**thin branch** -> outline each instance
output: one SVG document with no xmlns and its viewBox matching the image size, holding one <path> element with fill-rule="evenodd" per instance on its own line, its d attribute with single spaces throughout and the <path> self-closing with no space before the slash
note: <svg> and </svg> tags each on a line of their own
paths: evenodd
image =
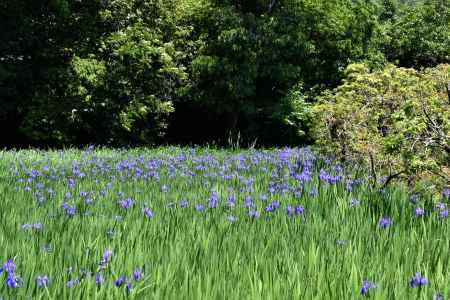
<svg viewBox="0 0 450 300">
<path fill-rule="evenodd" d="M 384 184 L 383 183 L 383 188 L 386 188 L 390 182 L 402 174 L 406 172 L 404 171 L 404 170 L 397 173 L 389 175 Z"/>
<path fill-rule="evenodd" d="M 446 90 L 447 90 L 448 100 L 450 104 L 450 80 L 449 82 L 448 80 Z"/>
<path fill-rule="evenodd" d="M 373 187 L 375 187 L 377 182 L 377 178 L 375 169 L 373 156 L 371 152 L 369 152 L 369 156 L 371 168 L 371 171 L 373 179 Z"/>
</svg>

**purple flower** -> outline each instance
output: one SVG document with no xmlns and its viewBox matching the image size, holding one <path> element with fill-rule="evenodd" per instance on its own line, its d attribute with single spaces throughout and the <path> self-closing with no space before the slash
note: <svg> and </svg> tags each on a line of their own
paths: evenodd
<svg viewBox="0 0 450 300">
<path fill-rule="evenodd" d="M 418 207 L 416 208 L 415 208 L 414 212 L 416 217 L 419 217 L 424 215 L 425 211 L 423 208 L 419 207 Z"/>
<path fill-rule="evenodd" d="M 228 198 L 227 203 L 227 207 L 230 208 L 234 207 L 235 205 L 235 197 L 233 195 L 229 195 Z"/>
<path fill-rule="evenodd" d="M 68 288 L 71 288 L 77 286 L 79 284 L 79 280 L 80 279 L 76 278 L 72 280 L 68 280 L 66 283 L 66 287 Z"/>
<path fill-rule="evenodd" d="M 274 201 L 268 205 L 265 209 L 266 212 L 273 212 L 279 207 L 280 203 L 278 201 Z"/>
<path fill-rule="evenodd" d="M 449 210 L 447 209 L 443 210 L 440 212 L 440 217 L 443 218 L 448 218 L 449 214 Z"/>
<path fill-rule="evenodd" d="M 367 295 L 370 289 L 375 289 L 376 287 L 376 285 L 374 283 L 367 280 L 364 280 L 362 286 L 360 290 L 360 294 L 363 296 Z"/>
<path fill-rule="evenodd" d="M 16 271 L 16 266 L 13 260 L 9 260 L 5 263 L 4 264 L 2 268 L 2 271 L 4 271 L 8 273 L 9 274 L 14 273 L 15 269 Z"/>
<path fill-rule="evenodd" d="M 195 207 L 196 211 L 200 212 L 204 210 L 204 205 L 200 204 L 199 204 L 195 205 Z"/>
<path fill-rule="evenodd" d="M 248 195 L 246 197 L 245 195 L 244 202 L 245 206 L 248 208 L 249 208 L 253 207 L 254 203 L 253 205 L 252 197 Z"/>
<path fill-rule="evenodd" d="M 104 279 L 102 275 L 100 274 L 102 273 L 97 272 L 95 276 L 95 281 L 97 285 L 101 285 L 104 281 Z"/>
<path fill-rule="evenodd" d="M 125 277 L 118 277 L 120 278 L 116 279 L 114 283 L 116 287 L 119 287 L 123 285 L 127 280 L 127 278 Z"/>
<path fill-rule="evenodd" d="M 137 281 L 143 277 L 143 273 L 142 269 L 141 269 L 138 268 L 134 270 L 133 274 L 133 278 L 136 282 Z"/>
<path fill-rule="evenodd" d="M 445 203 L 442 203 L 440 202 L 436 204 L 435 207 L 436 210 L 440 210 L 441 211 L 446 209 L 446 207 Z"/>
<path fill-rule="evenodd" d="M 427 285 L 428 282 L 427 279 L 421 276 L 421 273 L 417 272 L 411 279 L 409 284 L 411 288 L 419 287 Z"/>
<path fill-rule="evenodd" d="M 103 254 L 102 259 L 100 261 L 99 265 L 104 267 L 105 266 L 109 263 L 111 258 L 113 254 L 112 250 L 106 249 Z"/>
<path fill-rule="evenodd" d="M 383 217 L 379 222 L 380 229 L 381 228 L 385 229 L 389 227 L 390 227 L 392 223 L 390 219 L 391 218 L 385 217 Z"/>
<path fill-rule="evenodd" d="M 257 212 L 255 209 L 250 209 L 248 213 L 249 217 L 254 218 L 258 218 L 259 216 L 258 210 Z"/>
<path fill-rule="evenodd" d="M 48 286 L 49 282 L 49 279 L 47 275 L 42 275 L 42 274 L 37 277 L 36 277 L 35 281 L 38 285 L 40 287 Z"/>
<path fill-rule="evenodd" d="M 142 209 L 144 215 L 148 218 L 152 218 L 153 217 L 153 213 L 150 208 L 146 207 L 144 209 L 143 207 L 143 211 Z"/>
<path fill-rule="evenodd" d="M 121 200 L 119 201 L 119 205 L 124 209 L 129 209 L 134 203 L 135 202 L 131 199 L 129 198 L 127 199 Z"/>
<path fill-rule="evenodd" d="M 76 214 L 76 207 L 74 206 L 69 205 L 68 203 L 64 202 L 61 206 L 61 207 L 64 211 L 67 216 L 72 217 Z"/>
<path fill-rule="evenodd" d="M 294 214 L 294 209 L 291 205 L 287 205 L 286 210 L 287 215 L 290 216 Z"/>
<path fill-rule="evenodd" d="M 188 202 L 184 200 L 180 200 L 179 204 L 180 208 L 186 208 L 188 206 Z"/>
<path fill-rule="evenodd" d="M 445 187 L 447 188 L 444 188 L 442 192 L 442 196 L 445 200 L 445 198 L 450 198 L 450 189 L 449 187 Z"/>
<path fill-rule="evenodd" d="M 163 193 L 168 191 L 168 187 L 166 185 L 162 185 L 160 188 L 160 191 Z"/>
<path fill-rule="evenodd" d="M 19 288 L 22 284 L 22 279 L 14 274 L 12 271 L 10 274 L 9 272 L 5 281 L 5 284 L 10 288 Z"/>
<path fill-rule="evenodd" d="M 295 210 L 295 214 L 298 215 L 302 215 L 305 211 L 305 209 L 303 205 L 300 205 L 296 207 Z"/>
</svg>

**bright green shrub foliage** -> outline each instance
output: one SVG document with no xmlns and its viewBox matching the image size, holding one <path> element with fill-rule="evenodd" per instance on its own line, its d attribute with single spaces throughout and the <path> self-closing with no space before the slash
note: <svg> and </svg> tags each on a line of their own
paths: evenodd
<svg viewBox="0 0 450 300">
<path fill-rule="evenodd" d="M 449 181 L 450 127 L 450 100 L 447 91 L 450 78 L 450 65 L 442 65 L 420 72 L 412 69 L 398 68 L 390 64 L 383 70 L 372 72 L 363 64 L 351 64 L 346 71 L 346 78 L 342 85 L 320 97 L 319 102 L 315 108 L 317 115 L 315 127 L 316 141 L 341 158 L 366 162 L 371 168 L 374 183 L 386 185 L 394 178 L 406 178 L 412 183 L 424 179 L 431 179 L 433 183 Z M 387 170 L 382 178 L 376 177 L 381 170 Z"/>
</svg>

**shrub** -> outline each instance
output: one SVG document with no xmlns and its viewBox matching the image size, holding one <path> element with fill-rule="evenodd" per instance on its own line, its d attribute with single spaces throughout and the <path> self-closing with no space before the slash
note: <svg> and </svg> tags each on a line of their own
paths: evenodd
<svg viewBox="0 0 450 300">
<path fill-rule="evenodd" d="M 389 65 L 382 70 L 371 72 L 364 64 L 352 64 L 347 67 L 343 84 L 332 91 L 328 91 L 321 96 L 314 110 L 317 115 L 314 126 L 314 134 L 317 142 L 342 159 L 366 163 L 370 168 L 374 186 L 386 186 L 395 179 L 407 179 L 411 185 L 421 182 L 434 183 L 429 188 L 438 183 L 448 184 L 450 178 L 449 169 L 450 139 L 450 96 L 449 91 L 450 65 L 442 65 L 421 71 Z"/>
</svg>

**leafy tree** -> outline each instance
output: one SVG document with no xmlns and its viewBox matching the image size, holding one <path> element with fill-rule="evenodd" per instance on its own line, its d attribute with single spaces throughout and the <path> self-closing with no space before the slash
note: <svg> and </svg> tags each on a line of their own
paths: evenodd
<svg viewBox="0 0 450 300">
<path fill-rule="evenodd" d="M 395 16 L 391 18 L 385 25 L 385 34 L 387 38 L 385 42 L 384 51 L 388 60 L 396 63 L 401 66 L 418 68 L 434 66 L 441 63 L 450 63 L 450 1 L 446 0 L 440 0 L 438 1 L 425 1 L 417 3 L 413 5 L 402 6 L 395 12 Z"/>
<path fill-rule="evenodd" d="M 315 126 L 315 135 L 318 143 L 341 158 L 353 161 L 361 162 L 370 167 L 374 185 L 385 186 L 395 179 L 403 178 L 412 183 L 425 179 L 432 179 L 436 182 L 448 183 L 450 179 L 449 169 L 450 159 L 450 99 L 447 88 L 450 78 L 450 65 L 443 65 L 420 72 L 413 69 L 400 68 L 390 65 L 382 70 L 372 72 L 363 64 L 351 64 L 346 71 L 346 78 L 341 86 L 324 94 L 315 108 L 317 119 Z"/>
</svg>

